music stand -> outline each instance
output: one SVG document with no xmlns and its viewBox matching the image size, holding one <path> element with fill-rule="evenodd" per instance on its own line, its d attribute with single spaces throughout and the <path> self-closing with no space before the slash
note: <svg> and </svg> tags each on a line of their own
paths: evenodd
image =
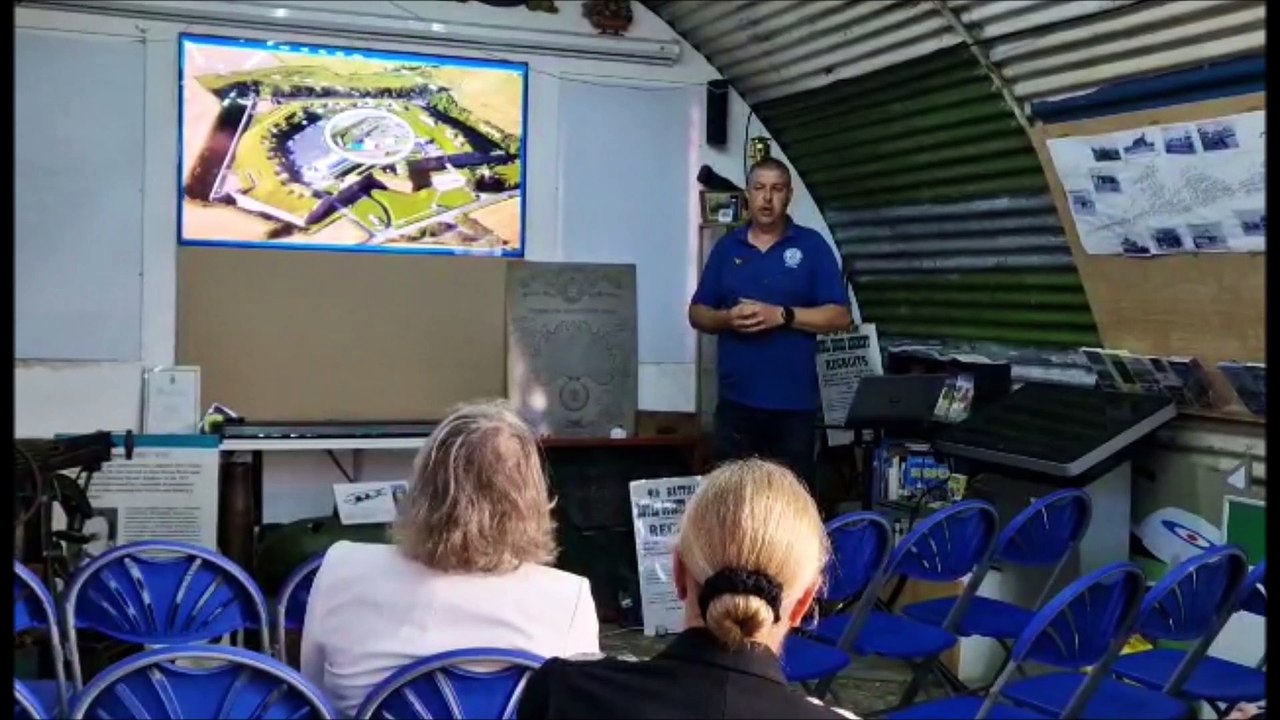
<svg viewBox="0 0 1280 720">
<path fill-rule="evenodd" d="M 930 433 L 936 406 L 948 380 L 948 374 L 934 375 L 874 375 L 860 378 L 845 421 L 845 429 L 853 431 L 855 445 L 864 449 L 864 460 L 861 476 L 863 510 L 873 510 L 874 469 L 865 449 L 876 447 L 887 434 L 926 439 Z M 869 441 L 865 436 L 868 431 L 870 435 Z"/>
</svg>

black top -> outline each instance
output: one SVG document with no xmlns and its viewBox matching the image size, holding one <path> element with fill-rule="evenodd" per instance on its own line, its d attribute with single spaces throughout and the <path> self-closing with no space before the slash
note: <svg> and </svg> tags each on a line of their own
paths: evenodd
<svg viewBox="0 0 1280 720">
<path fill-rule="evenodd" d="M 678 718 L 701 719 L 762 718 L 836 719 L 854 717 L 843 711 L 834 710 L 788 686 L 776 654 L 760 646 L 734 651 L 725 650 L 706 628 L 692 628 L 681 633 L 663 650 L 649 661 L 630 661 L 613 658 L 587 659 L 550 659 L 528 678 L 516 716 L 520 720 L 595 718 Z"/>
<path fill-rule="evenodd" d="M 936 443 L 988 451 L 1064 465 L 1072 463 L 1111 443 L 1169 408 L 1172 403 L 1166 396 L 1120 393 L 1048 383 L 1027 382 L 1012 393 L 935 437 Z"/>
</svg>

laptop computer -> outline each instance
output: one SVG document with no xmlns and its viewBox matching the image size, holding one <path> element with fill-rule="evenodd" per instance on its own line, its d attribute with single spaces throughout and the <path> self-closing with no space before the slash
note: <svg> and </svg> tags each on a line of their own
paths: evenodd
<svg viewBox="0 0 1280 720">
<path fill-rule="evenodd" d="M 948 379 L 948 374 L 872 375 L 860 379 L 844 423 L 848 429 L 879 429 L 890 433 L 915 430 L 927 426 L 933 419 L 936 406 Z"/>
</svg>

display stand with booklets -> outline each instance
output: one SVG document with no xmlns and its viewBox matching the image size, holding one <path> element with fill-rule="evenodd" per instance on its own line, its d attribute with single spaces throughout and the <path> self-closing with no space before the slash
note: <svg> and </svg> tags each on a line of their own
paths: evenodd
<svg viewBox="0 0 1280 720">
<path fill-rule="evenodd" d="M 844 428 L 854 432 L 856 446 L 862 448 L 864 453 L 879 446 L 887 435 L 895 438 L 927 441 L 935 431 L 934 412 L 948 379 L 948 375 L 874 375 L 861 378 L 850 405 Z M 869 510 L 874 507 L 875 472 L 870 456 L 864 460 L 859 476 L 863 509 Z"/>
</svg>

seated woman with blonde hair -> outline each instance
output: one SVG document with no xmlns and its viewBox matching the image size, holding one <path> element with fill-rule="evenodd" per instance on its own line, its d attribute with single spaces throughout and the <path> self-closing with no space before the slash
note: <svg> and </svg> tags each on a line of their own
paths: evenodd
<svg viewBox="0 0 1280 720">
<path fill-rule="evenodd" d="M 527 720 L 589 718 L 853 718 L 787 686 L 778 656 L 789 629 L 800 624 L 813 602 L 830 549 L 817 508 L 803 484 L 785 467 L 758 459 L 727 463 L 706 476 L 686 509 L 673 556 L 673 577 L 677 595 L 683 601 L 685 629 L 651 660 L 632 662 L 614 659 L 550 660 L 529 677 L 516 717 Z"/>
<path fill-rule="evenodd" d="M 422 657 L 449 650 L 485 646 L 528 651 L 545 657 L 598 652 L 598 619 L 587 579 L 549 567 L 556 554 L 550 498 L 537 443 L 529 427 L 503 402 L 470 404 L 455 410 L 435 429 L 416 459 L 410 485 L 393 528 L 394 545 L 338 542 L 329 549 L 316 577 L 308 603 L 301 646 L 301 673 L 324 690 L 343 714 L 352 716 L 370 689 L 398 668 Z"/>
</svg>

